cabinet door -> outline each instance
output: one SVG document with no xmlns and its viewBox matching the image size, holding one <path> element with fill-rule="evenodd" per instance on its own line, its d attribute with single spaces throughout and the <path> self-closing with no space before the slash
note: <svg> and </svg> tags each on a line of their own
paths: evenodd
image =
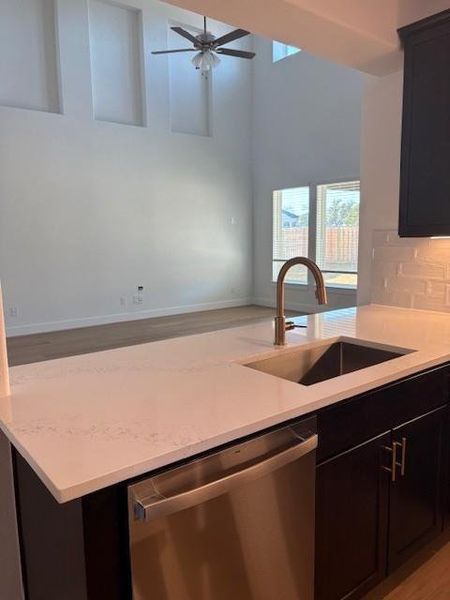
<svg viewBox="0 0 450 600">
<path fill-rule="evenodd" d="M 447 418 L 447 408 L 445 407 L 418 418 L 394 430 L 392 439 L 397 445 L 397 460 L 402 463 L 402 448 L 404 444 L 404 475 L 401 474 L 401 467 L 397 466 L 396 481 L 391 483 L 389 522 L 389 544 L 388 564 L 390 572 L 407 559 L 422 545 L 430 540 L 441 531 L 443 523 L 443 499 L 445 494 L 446 480 L 443 469 L 445 444 L 444 443 L 444 434 Z"/>
<path fill-rule="evenodd" d="M 359 598 L 385 576 L 386 564 L 387 530 L 387 515 L 389 480 L 389 474 L 381 467 L 389 461 L 384 447 L 390 445 L 391 433 L 385 433 L 365 443 L 324 462 L 317 467 L 316 495 L 316 577 L 315 594 L 316 600 L 337 600 L 345 597 L 347 600 Z"/>
<path fill-rule="evenodd" d="M 417 236 L 450 235 L 450 120 L 449 116 L 450 94 L 450 10 L 400 30 L 400 36 L 404 39 L 405 56 L 403 122 L 400 197 L 400 215 L 399 232 L 400 236 Z"/>
</svg>

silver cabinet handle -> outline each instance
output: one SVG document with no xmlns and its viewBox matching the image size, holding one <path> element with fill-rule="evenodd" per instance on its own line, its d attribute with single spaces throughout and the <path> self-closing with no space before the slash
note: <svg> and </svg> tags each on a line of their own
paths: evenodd
<svg viewBox="0 0 450 600">
<path fill-rule="evenodd" d="M 398 446 L 401 447 L 401 457 L 400 468 L 401 476 L 403 477 L 405 476 L 406 468 L 406 447 L 407 441 L 406 437 L 402 437 L 402 439 L 401 443 L 397 442 L 393 442 Z"/>
<path fill-rule="evenodd" d="M 391 474 L 391 481 L 395 483 L 396 481 L 396 467 L 401 465 L 397 460 L 397 446 L 395 442 L 390 446 L 385 446 L 382 448 L 391 454 L 391 467 L 382 466 L 382 470 L 383 469 Z"/>
<path fill-rule="evenodd" d="M 153 520 L 197 505 L 226 493 L 232 489 L 266 475 L 310 453 L 318 446 L 318 435 L 313 435 L 306 440 L 289 447 L 273 456 L 244 469 L 210 482 L 198 488 L 186 491 L 174 496 L 165 498 L 160 496 L 149 502 L 134 499 L 134 512 L 136 520 L 145 521 Z"/>
<path fill-rule="evenodd" d="M 405 476 L 406 468 L 406 445 L 407 441 L 405 437 L 402 437 L 402 442 L 394 441 L 391 447 L 386 446 L 382 447 L 391 454 L 391 467 L 382 466 L 382 468 L 387 471 L 391 474 L 391 480 L 394 484 L 397 480 L 397 467 L 400 467 L 400 473 L 403 478 Z M 401 447 L 401 460 L 400 463 L 397 459 L 397 449 Z"/>
</svg>

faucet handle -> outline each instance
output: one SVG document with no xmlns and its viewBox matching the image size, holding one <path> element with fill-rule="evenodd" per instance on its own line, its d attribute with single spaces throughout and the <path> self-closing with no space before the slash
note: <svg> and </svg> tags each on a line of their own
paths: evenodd
<svg viewBox="0 0 450 600">
<path fill-rule="evenodd" d="M 286 323 L 285 330 L 288 331 L 292 330 L 296 328 L 307 328 L 307 325 L 299 325 L 292 321 L 287 321 Z"/>
</svg>

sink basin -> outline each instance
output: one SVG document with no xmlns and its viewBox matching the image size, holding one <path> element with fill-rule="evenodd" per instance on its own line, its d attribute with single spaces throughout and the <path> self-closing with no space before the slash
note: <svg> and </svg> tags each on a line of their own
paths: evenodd
<svg viewBox="0 0 450 600">
<path fill-rule="evenodd" d="M 277 356 L 248 363 L 247 367 L 304 385 L 308 386 L 368 367 L 398 358 L 413 351 L 408 349 L 386 346 L 358 340 L 347 340 L 342 338 L 329 343 L 325 343 L 283 353 Z"/>
</svg>

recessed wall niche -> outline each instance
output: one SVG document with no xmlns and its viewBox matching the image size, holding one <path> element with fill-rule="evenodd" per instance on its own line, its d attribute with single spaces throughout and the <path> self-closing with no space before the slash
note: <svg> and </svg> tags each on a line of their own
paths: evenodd
<svg viewBox="0 0 450 600">
<path fill-rule="evenodd" d="M 89 0 L 90 42 L 94 115 L 96 120 L 132 125 L 145 126 L 144 110 L 142 43 L 142 15 L 140 10 L 99 0 Z"/>
<path fill-rule="evenodd" d="M 190 52 L 169 55 L 170 93 L 170 116 L 171 130 L 175 132 L 206 136 L 211 135 L 210 118 L 211 84 L 211 74 L 206 75 L 195 69 L 191 61 L 195 54 Z M 181 26 L 196 36 L 200 31 L 185 24 L 169 22 L 168 49 L 177 48 L 192 48 L 192 44 L 170 29 L 173 26 Z"/>
<path fill-rule="evenodd" d="M 0 52 L 2 58 L 0 62 L 0 104 L 9 107 L 51 112 L 60 112 L 59 61 L 56 28 L 56 15 L 55 0 L 0 0 Z"/>
</svg>

